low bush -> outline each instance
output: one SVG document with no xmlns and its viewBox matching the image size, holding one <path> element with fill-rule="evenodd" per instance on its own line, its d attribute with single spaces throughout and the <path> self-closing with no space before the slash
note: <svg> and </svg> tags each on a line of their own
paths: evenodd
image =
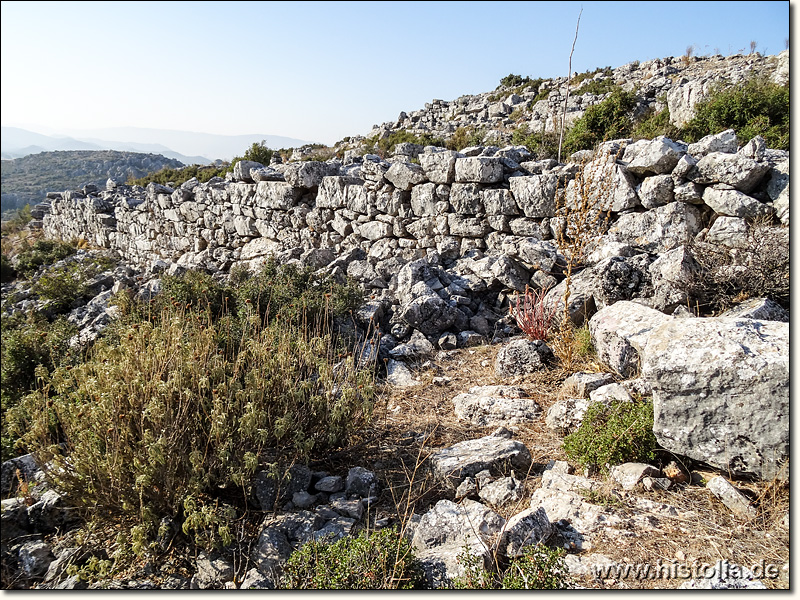
<svg viewBox="0 0 800 600">
<path fill-rule="evenodd" d="M 453 582 L 454 589 L 562 589 L 566 587 L 570 575 L 563 558 L 564 554 L 563 550 L 550 548 L 544 545 L 537 544 L 525 548 L 522 556 L 511 560 L 504 566 L 499 566 L 491 571 L 486 569 L 481 558 L 473 555 L 467 550 L 459 556 L 459 561 L 464 568 L 464 574 Z"/>
<path fill-rule="evenodd" d="M 6 414 L 9 409 L 18 405 L 21 398 L 35 386 L 37 368 L 43 368 L 49 372 L 57 366 L 74 362 L 75 354 L 70 348 L 68 341 L 77 331 L 77 327 L 62 317 L 50 322 L 38 313 L 31 313 L 26 316 L 20 314 L 10 317 L 2 315 L 2 350 L 0 361 L 2 368 L 2 421 L 4 425 L 2 433 L 2 460 L 4 461 L 19 454 L 24 448 L 15 448 L 16 439 L 7 426 Z"/>
<path fill-rule="evenodd" d="M 227 320 L 215 321 L 205 312 L 170 306 L 155 322 L 136 322 L 117 332 L 117 340 L 98 340 L 88 361 L 73 367 L 58 367 L 49 375 L 41 370 L 42 385 L 11 410 L 11 429 L 48 469 L 48 477 L 77 504 L 92 508 L 99 515 L 120 515 L 132 518 L 151 533 L 160 517 L 184 514 L 187 497 L 210 504 L 223 488 L 238 489 L 242 499 L 258 466 L 301 460 L 342 445 L 370 419 L 374 390 L 373 370 L 360 370 L 347 350 L 336 344 L 330 330 L 309 331 L 282 321 L 265 325 L 252 308 L 242 320 L 241 338 L 235 347 L 219 345 Z"/>
<path fill-rule="evenodd" d="M 34 274 L 41 265 L 49 265 L 70 256 L 76 252 L 74 245 L 64 242 L 53 240 L 42 239 L 35 242 L 31 247 L 24 249 L 17 257 L 17 264 L 16 269 L 18 273 L 27 278 Z"/>
<path fill-rule="evenodd" d="M 80 259 L 51 267 L 37 279 L 31 288 L 32 292 L 36 294 L 42 299 L 50 301 L 55 310 L 60 311 L 68 308 L 77 300 L 89 298 L 94 292 L 89 285 L 92 279 L 104 271 L 112 267 L 114 261 L 104 256 L 85 256 Z"/>
<path fill-rule="evenodd" d="M 369 532 L 362 531 L 357 537 L 347 536 L 333 543 L 326 540 L 308 542 L 292 554 L 285 566 L 281 587 L 291 589 L 409 589 L 421 587 L 422 581 L 421 570 L 416 560 L 410 543 L 393 528 Z"/>
<path fill-rule="evenodd" d="M 466 147 L 482 145 L 486 134 L 486 130 L 482 128 L 470 127 L 458 127 L 451 137 L 446 143 L 446 147 L 451 150 L 459 151 Z"/>
<path fill-rule="evenodd" d="M 585 467 L 597 467 L 605 471 L 612 466 L 633 461 L 646 462 L 654 458 L 657 444 L 653 430 L 653 404 L 650 398 L 629 402 L 613 401 L 608 405 L 602 402 L 597 402 L 590 405 L 579 428 L 564 438 L 563 448 L 569 459 Z"/>
<path fill-rule="evenodd" d="M 694 142 L 709 134 L 715 134 L 730 128 L 734 129 L 741 143 L 745 143 L 757 135 L 761 135 L 769 148 L 789 150 L 789 131 L 790 99 L 788 83 L 782 86 L 769 81 L 766 77 L 752 77 L 736 85 L 715 88 L 708 98 L 695 105 L 695 115 L 681 130 L 682 138 L 689 142 Z"/>
<path fill-rule="evenodd" d="M 697 266 L 691 275 L 682 281 L 682 286 L 688 297 L 690 305 L 701 314 L 716 314 L 732 307 L 738 303 L 749 298 L 766 297 L 788 309 L 790 297 L 790 261 L 788 229 L 771 226 L 768 221 L 761 220 L 750 224 L 745 240 L 740 248 L 733 248 L 705 242 L 695 242 L 689 245 L 689 252 Z"/>
<path fill-rule="evenodd" d="M 178 169 L 175 169 L 167 167 L 137 179 L 132 178 L 127 181 L 127 185 L 137 185 L 145 187 L 152 182 L 164 185 L 170 183 L 175 186 L 179 186 L 189 180 L 196 177 L 200 182 L 204 183 L 216 176 L 224 176 L 227 170 L 226 167 L 205 166 L 197 165 L 192 165 Z"/>
<path fill-rule="evenodd" d="M 590 106 L 582 117 L 576 121 L 566 134 L 563 147 L 568 155 L 579 150 L 592 149 L 598 144 L 604 141 L 626 137 L 630 134 L 633 126 L 633 111 L 637 103 L 636 95 L 632 92 L 627 92 L 617 86 L 608 98 L 597 104 Z"/>
<path fill-rule="evenodd" d="M 680 139 L 681 135 L 679 129 L 670 124 L 670 114 L 669 110 L 666 106 L 663 110 L 657 112 L 653 109 L 648 110 L 636 123 L 631 134 L 634 139 L 645 139 L 650 140 L 662 135 L 674 139 Z"/>
<path fill-rule="evenodd" d="M 532 132 L 527 124 L 522 124 L 512 132 L 512 144 L 525 146 L 539 160 L 556 157 L 558 152 L 559 135 L 555 132 Z"/>
<path fill-rule="evenodd" d="M 445 147 L 445 140 L 427 134 L 417 135 L 405 130 L 400 130 L 391 133 L 386 137 L 378 139 L 377 136 L 371 138 L 367 138 L 363 143 L 367 150 L 378 154 L 383 157 L 389 156 L 393 152 L 396 145 L 402 143 L 408 143 L 417 144 L 421 146 L 434 146 Z"/>
</svg>

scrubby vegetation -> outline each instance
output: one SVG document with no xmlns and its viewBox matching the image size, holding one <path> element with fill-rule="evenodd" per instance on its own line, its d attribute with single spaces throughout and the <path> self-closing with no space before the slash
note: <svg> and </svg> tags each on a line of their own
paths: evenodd
<svg viewBox="0 0 800 600">
<path fill-rule="evenodd" d="M 440 138 L 436 138 L 427 134 L 419 136 L 404 130 L 392 132 L 389 136 L 380 139 L 376 136 L 367 139 L 362 143 L 367 152 L 374 152 L 383 157 L 391 155 L 396 145 L 402 143 L 408 143 L 417 144 L 421 146 L 445 146 L 445 141 Z"/>
<path fill-rule="evenodd" d="M 36 241 L 32 246 L 24 250 L 18 255 L 16 270 L 19 274 L 26 278 L 34 274 L 40 266 L 52 264 L 75 253 L 76 249 L 74 245 L 62 241 L 41 239 Z"/>
<path fill-rule="evenodd" d="M 718 87 L 710 96 L 695 107 L 695 116 L 682 128 L 682 136 L 686 141 L 694 142 L 706 135 L 720 132 L 733 127 L 741 143 L 745 143 L 757 135 L 761 135 L 769 148 L 789 150 L 789 123 L 790 107 L 789 84 L 780 86 L 762 77 L 753 77 L 742 83 L 732 86 Z"/>
<path fill-rule="evenodd" d="M 153 182 L 163 185 L 171 184 L 177 186 L 195 177 L 201 182 L 205 183 L 212 178 L 218 176 L 224 176 L 227 171 L 227 167 L 218 167 L 210 166 L 193 165 L 182 168 L 165 168 L 138 178 L 132 178 L 125 182 L 129 185 L 138 185 L 144 187 Z"/>
<path fill-rule="evenodd" d="M 544 545 L 538 544 L 531 546 L 526 546 L 521 557 L 513 559 L 506 565 L 495 564 L 492 570 L 486 569 L 481 558 L 472 554 L 467 550 L 458 557 L 466 573 L 454 582 L 455 589 L 479 589 L 483 590 L 506 589 L 564 589 L 569 578 L 569 573 L 563 558 L 564 554 L 563 550 L 550 548 Z"/>
<path fill-rule="evenodd" d="M 163 290 L 154 303 L 140 304 L 123 295 L 117 299 L 123 315 L 105 338 L 97 342 L 85 362 L 64 365 L 36 358 L 36 388 L 9 411 L 10 433 L 19 437 L 17 449 L 35 452 L 42 464 L 49 464 L 48 477 L 76 503 L 92 510 L 93 516 L 122 518 L 132 524 L 131 538 L 153 540 L 161 517 L 181 518 L 185 531 L 197 544 L 210 547 L 229 543 L 230 520 L 246 508 L 242 503 L 256 469 L 269 469 L 278 476 L 289 464 L 341 446 L 370 419 L 374 394 L 373 365 L 334 326 L 334 322 L 356 305 L 354 290 L 314 276 L 311 272 L 270 263 L 258 276 L 239 272 L 233 286 L 218 284 L 208 275 L 193 272 L 183 277 L 164 277 Z M 16 361 L 29 370 L 31 360 Z"/>
<path fill-rule="evenodd" d="M 356 537 L 345 537 L 333 543 L 325 540 L 309 542 L 293 553 L 285 566 L 282 587 L 293 589 L 416 589 L 422 585 L 421 571 L 409 542 L 393 528 L 370 532 L 363 531 Z"/>
<path fill-rule="evenodd" d="M 616 465 L 628 462 L 647 462 L 654 459 L 657 444 L 653 431 L 653 406 L 651 398 L 644 398 L 632 402 L 613 401 L 608 404 L 601 402 L 593 403 L 587 410 L 581 425 L 577 430 L 564 438 L 563 449 L 570 460 L 584 467 L 595 467 L 605 471 L 609 465 Z"/>
<path fill-rule="evenodd" d="M 607 140 L 627 137 L 631 132 L 633 125 L 633 114 L 637 101 L 634 93 L 625 91 L 616 87 L 609 97 L 597 104 L 590 106 L 582 118 L 578 119 L 565 135 L 564 148 L 567 154 L 573 153 L 579 150 L 594 148 L 597 144 Z"/>
</svg>

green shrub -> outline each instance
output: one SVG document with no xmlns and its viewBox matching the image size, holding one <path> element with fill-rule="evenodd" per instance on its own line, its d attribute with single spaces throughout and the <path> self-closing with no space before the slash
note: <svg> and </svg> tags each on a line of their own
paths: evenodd
<svg viewBox="0 0 800 600">
<path fill-rule="evenodd" d="M 466 127 L 458 127 L 446 144 L 446 147 L 451 150 L 459 151 L 464 148 L 471 146 L 478 146 L 482 145 L 486 132 L 484 128 Z"/>
<path fill-rule="evenodd" d="M 88 257 L 61 265 L 51 267 L 36 280 L 30 290 L 36 294 L 42 299 L 50 301 L 56 310 L 63 310 L 69 308 L 77 299 L 85 299 L 91 296 L 92 291 L 88 285 L 91 279 L 112 266 L 113 262 L 110 258 L 102 257 Z"/>
<path fill-rule="evenodd" d="M 324 540 L 308 542 L 292 554 L 285 566 L 281 587 L 295 589 L 408 589 L 420 587 L 422 582 L 421 571 L 409 542 L 394 529 L 383 529 L 367 533 L 363 531 L 356 537 L 347 536 L 333 543 Z"/>
<path fill-rule="evenodd" d="M 18 454 L 15 444 L 16 439 L 6 425 L 6 412 L 18 404 L 23 395 L 31 391 L 36 382 L 36 369 L 41 366 L 49 372 L 58 365 L 72 363 L 74 356 L 67 341 L 77 333 L 77 327 L 61 316 L 52 323 L 37 313 L 31 313 L 26 316 L 2 317 L 2 351 L 0 361 L 2 368 L 2 421 L 4 425 L 2 433 L 2 460 L 6 460 Z"/>
<path fill-rule="evenodd" d="M 612 79 L 597 80 L 593 79 L 592 80 L 583 85 L 570 94 L 576 96 L 588 93 L 599 95 L 612 92 L 618 87 Z"/>
<path fill-rule="evenodd" d="M 32 247 L 23 250 L 17 257 L 17 270 L 23 277 L 28 278 L 37 271 L 40 266 L 52 264 L 69 256 L 76 252 L 74 245 L 68 243 L 55 240 L 37 240 Z"/>
<path fill-rule="evenodd" d="M 400 143 L 411 143 L 423 146 L 434 146 L 445 147 L 445 140 L 426 134 L 418 136 L 406 130 L 401 130 L 390 133 L 387 137 L 379 139 L 375 136 L 364 141 L 364 144 L 368 151 L 375 152 L 384 157 L 389 155 L 393 152 L 396 145 Z"/>
<path fill-rule="evenodd" d="M 681 136 L 679 129 L 670 124 L 670 114 L 669 109 L 665 107 L 663 110 L 657 112 L 651 108 L 636 122 L 631 135 L 634 139 L 645 139 L 650 140 L 662 135 L 674 139 L 679 139 Z"/>
<path fill-rule="evenodd" d="M 456 589 L 562 589 L 566 587 L 569 572 L 563 558 L 564 554 L 563 550 L 550 548 L 540 544 L 525 547 L 522 556 L 511 560 L 507 565 L 492 571 L 486 570 L 480 557 L 473 555 L 467 550 L 459 556 L 459 561 L 463 565 L 465 574 L 454 581 L 452 586 Z"/>
<path fill-rule="evenodd" d="M 522 124 L 512 132 L 512 144 L 525 146 L 539 161 L 548 158 L 553 158 L 557 157 L 559 136 L 558 133 L 541 131 L 532 133 L 528 124 Z"/>
<path fill-rule="evenodd" d="M 626 137 L 630 134 L 633 124 L 632 115 L 637 102 L 635 93 L 625 91 L 620 88 L 616 88 L 609 97 L 597 104 L 590 106 L 582 117 L 576 121 L 572 128 L 565 134 L 564 149 L 568 155 L 579 150 L 592 149 L 598 144 L 604 141 Z"/>
<path fill-rule="evenodd" d="M 714 90 L 707 99 L 698 103 L 695 107 L 695 115 L 682 129 L 682 136 L 686 141 L 694 142 L 707 135 L 720 132 L 733 127 L 741 143 L 745 143 L 757 135 L 761 135 L 769 148 L 789 150 L 789 128 L 790 100 L 788 83 L 782 86 L 774 83 L 763 77 L 753 77 L 742 83 Z"/>
<path fill-rule="evenodd" d="M 516 87 L 528 84 L 532 81 L 530 77 L 523 77 L 519 75 L 513 74 L 509 74 L 508 76 L 504 77 L 500 80 L 500 87 Z"/>
<path fill-rule="evenodd" d="M 632 461 L 646 462 L 653 459 L 657 444 L 653 430 L 653 405 L 651 399 L 641 399 L 632 403 L 618 401 L 614 401 L 607 405 L 601 402 L 593 403 L 587 410 L 581 425 L 577 430 L 564 438 L 563 448 L 569 459 L 585 467 L 595 466 L 605 470 L 612 466 Z"/>
<path fill-rule="evenodd" d="M 264 325 L 254 310 L 242 322 L 241 338 L 235 347 L 218 345 L 228 321 L 214 321 L 208 313 L 170 307 L 154 322 L 133 323 L 118 331 L 117 340 L 98 340 L 89 359 L 75 368 L 57 367 L 35 392 L 24 397 L 11 412 L 11 428 L 38 457 L 40 464 L 49 464 L 48 477 L 75 502 L 95 509 L 96 513 L 127 515 L 151 531 L 159 517 L 179 515 L 188 497 L 211 502 L 222 487 L 238 486 L 240 499 L 259 465 L 306 459 L 342 445 L 370 419 L 374 389 L 372 369 L 359 370 L 345 349 L 335 344 L 330 331 L 311 332 L 281 321 Z"/>
<path fill-rule="evenodd" d="M 138 185 L 144 187 L 153 182 L 163 185 L 170 183 L 175 186 L 179 186 L 189 180 L 196 177 L 200 182 L 204 183 L 216 176 L 224 176 L 227 169 L 224 167 L 204 166 L 198 165 L 191 165 L 183 168 L 175 169 L 166 167 L 158 171 L 149 174 L 137 179 L 130 178 L 127 183 L 129 185 Z"/>
</svg>

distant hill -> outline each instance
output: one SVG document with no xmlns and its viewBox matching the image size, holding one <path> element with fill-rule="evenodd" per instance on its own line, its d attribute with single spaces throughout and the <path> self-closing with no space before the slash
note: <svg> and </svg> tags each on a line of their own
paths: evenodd
<svg viewBox="0 0 800 600">
<path fill-rule="evenodd" d="M 48 191 L 59 191 L 79 189 L 88 184 L 94 184 L 102 188 L 109 177 L 122 182 L 131 178 L 138 178 L 165 167 L 176 168 L 184 166 L 183 162 L 156 154 L 101 150 L 97 151 L 66 151 L 44 152 L 10 160 L 2 160 L 0 207 L 3 212 L 43 201 Z"/>
<path fill-rule="evenodd" d="M 19 158 L 35 152 L 62 150 L 112 150 L 155 153 L 179 160 L 185 164 L 209 164 L 217 159 L 228 160 L 241 155 L 254 143 L 265 141 L 268 147 L 274 149 L 299 147 L 311 143 L 305 140 L 265 134 L 224 135 L 168 130 L 129 127 L 86 130 L 62 130 L 59 135 L 46 135 L 14 127 L 3 127 L 0 139 L 0 151 L 3 159 Z"/>
</svg>

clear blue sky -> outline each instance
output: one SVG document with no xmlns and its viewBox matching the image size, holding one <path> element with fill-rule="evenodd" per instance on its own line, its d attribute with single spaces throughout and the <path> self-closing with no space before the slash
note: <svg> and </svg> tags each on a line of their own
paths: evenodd
<svg viewBox="0 0 800 600">
<path fill-rule="evenodd" d="M 751 40 L 767 55 L 782 52 L 789 37 L 790 2 L 107 2 L 2 2 L 2 31 L 2 125 L 22 127 L 43 133 L 80 129 L 132 126 L 223 134 L 269 134 L 332 143 L 348 135 L 368 133 L 373 124 L 396 119 L 400 111 L 413 112 L 435 97 L 451 101 L 461 95 L 490 91 L 509 73 L 539 77 L 565 76 L 578 13 L 584 7 L 572 64 L 574 72 L 681 54 L 692 44 L 696 54 L 749 52 Z"/>
</svg>

